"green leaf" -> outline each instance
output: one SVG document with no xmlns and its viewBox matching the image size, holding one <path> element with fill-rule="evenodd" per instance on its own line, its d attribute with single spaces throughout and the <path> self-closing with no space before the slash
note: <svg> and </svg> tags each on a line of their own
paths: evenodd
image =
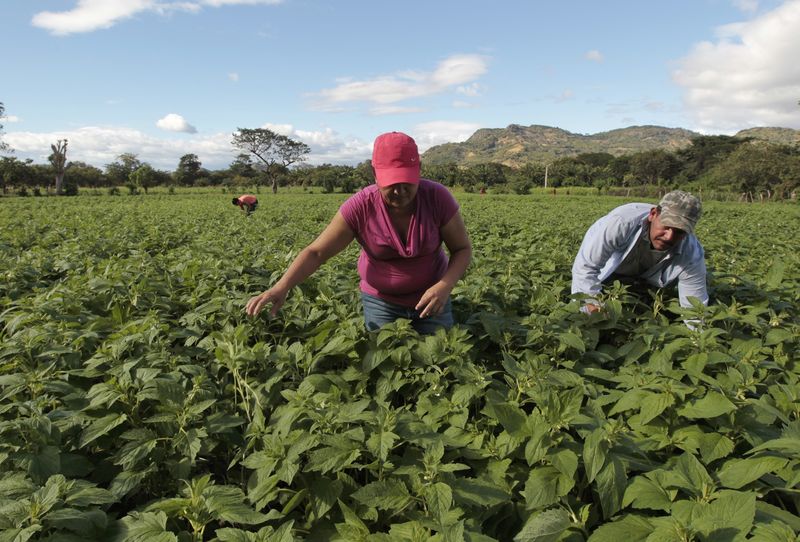
<svg viewBox="0 0 800 542">
<path fill-rule="evenodd" d="M 610 523 L 603 524 L 592 533 L 587 542 L 641 542 L 648 540 L 648 536 L 653 532 L 654 528 L 647 518 L 631 514 L 627 514 L 617 521 Z"/>
<path fill-rule="evenodd" d="M 691 491 L 695 496 L 702 496 L 706 494 L 708 489 L 715 486 L 714 482 L 704 467 L 692 454 L 685 453 L 678 458 L 674 471 L 669 471 L 674 477 L 673 482 L 675 486 Z"/>
<path fill-rule="evenodd" d="M 800 531 L 800 518 L 792 513 L 760 500 L 756 502 L 756 521 L 769 522 L 775 520 L 788 524 L 794 531 Z"/>
<path fill-rule="evenodd" d="M 624 465 L 617 457 L 612 456 L 596 477 L 596 487 L 599 494 L 603 517 L 607 519 L 611 517 L 621 509 L 623 499 L 625 492 L 627 481 Z"/>
<path fill-rule="evenodd" d="M 687 418 L 694 419 L 703 419 L 716 417 L 736 410 L 736 406 L 726 397 L 720 393 L 715 391 L 708 391 L 705 396 L 693 402 L 678 409 L 678 414 Z"/>
<path fill-rule="evenodd" d="M 702 533 L 707 539 L 722 542 L 726 541 L 743 540 L 752 528 L 755 516 L 756 494 L 731 491 L 722 491 L 716 500 L 704 506 L 696 507 L 692 521 L 692 527 Z"/>
<path fill-rule="evenodd" d="M 788 459 L 770 456 L 742 459 L 733 459 L 725 462 L 719 470 L 717 476 L 721 484 L 725 487 L 734 489 L 738 489 L 758 479 L 765 474 L 776 471 L 784 467 L 788 461 Z"/>
<path fill-rule="evenodd" d="M 246 499 L 243 492 L 240 488 L 232 486 L 213 485 L 206 488 L 202 494 L 206 501 L 206 505 L 211 513 L 217 518 L 231 523 L 250 524 L 257 524 L 262 523 L 268 519 L 265 515 L 257 512 L 246 503 Z"/>
<path fill-rule="evenodd" d="M 622 507 L 632 506 L 638 509 L 644 509 L 670 511 L 675 494 L 675 492 L 666 490 L 654 481 L 649 479 L 644 476 L 636 476 L 625 491 L 622 503 Z"/>
<path fill-rule="evenodd" d="M 641 402 L 640 421 L 641 424 L 646 424 L 661 414 L 662 412 L 675 403 L 675 397 L 670 393 L 653 393 L 646 396 Z"/>
<path fill-rule="evenodd" d="M 734 443 L 730 438 L 718 433 L 707 433 L 700 436 L 700 444 L 699 449 L 703 460 L 707 465 L 718 459 L 728 456 L 734 449 Z"/>
<path fill-rule="evenodd" d="M 125 533 L 123 538 L 124 542 L 177 542 L 178 538 L 166 529 L 167 516 L 165 512 L 133 512 L 121 520 Z"/>
<path fill-rule="evenodd" d="M 484 410 L 485 414 L 497 420 L 505 429 L 510 435 L 518 437 L 528 436 L 527 425 L 527 417 L 524 411 L 515 406 L 505 402 L 488 402 Z"/>
<path fill-rule="evenodd" d="M 609 444 L 606 438 L 607 436 L 605 431 L 601 429 L 596 429 L 587 437 L 584 443 L 583 454 L 583 460 L 586 471 L 588 482 L 593 482 L 598 473 L 605 465 Z"/>
<path fill-rule="evenodd" d="M 309 471 L 318 471 L 323 474 L 343 470 L 348 467 L 359 458 L 361 452 L 355 445 L 351 448 L 326 447 L 317 449 L 309 454 L 306 469 Z"/>
<path fill-rule="evenodd" d="M 98 419 L 96 419 L 85 428 L 81 435 L 79 446 L 84 447 L 98 438 L 108 433 L 116 427 L 124 423 L 127 419 L 127 415 L 123 413 L 113 413 Z"/>
<path fill-rule="evenodd" d="M 336 503 L 342 492 L 343 486 L 342 482 L 338 480 L 332 480 L 322 477 L 318 477 L 311 483 L 311 518 L 318 520 L 324 516 Z"/>
<path fill-rule="evenodd" d="M 382 510 L 395 511 L 405 508 L 411 500 L 411 497 L 406 486 L 402 481 L 395 479 L 387 479 L 389 480 L 378 481 L 370 483 L 354 492 L 352 496 L 355 500 L 369 507 L 374 507 Z"/>
<path fill-rule="evenodd" d="M 565 495 L 571 490 L 574 485 L 574 479 L 565 476 L 552 466 L 543 466 L 532 469 L 530 473 L 523 492 L 526 502 L 526 508 L 530 510 L 546 507 L 551 505 L 558 501 L 560 497 Z"/>
<path fill-rule="evenodd" d="M 424 494 L 427 505 L 431 515 L 442 523 L 447 513 L 450 509 L 452 505 L 452 490 L 446 483 L 438 482 L 430 486 L 425 487 Z"/>
<path fill-rule="evenodd" d="M 491 482 L 480 479 L 456 477 L 450 484 L 453 491 L 454 500 L 461 506 L 472 506 L 482 508 L 488 508 L 508 501 L 512 498 L 509 492 Z"/>
<path fill-rule="evenodd" d="M 564 347 L 570 347 L 582 353 L 584 353 L 586 350 L 585 344 L 581 337 L 571 332 L 563 332 L 558 335 L 558 339 L 562 346 L 561 350 L 567 349 Z"/>
<path fill-rule="evenodd" d="M 556 542 L 564 531 L 571 527 L 572 523 L 567 512 L 563 509 L 557 508 L 558 509 L 547 510 L 533 516 L 528 520 L 521 530 L 514 538 L 514 542 Z"/>
<path fill-rule="evenodd" d="M 785 342 L 791 341 L 796 339 L 797 335 L 788 330 L 779 328 L 774 328 L 769 330 L 766 336 L 764 345 L 769 346 L 773 346 Z"/>
</svg>

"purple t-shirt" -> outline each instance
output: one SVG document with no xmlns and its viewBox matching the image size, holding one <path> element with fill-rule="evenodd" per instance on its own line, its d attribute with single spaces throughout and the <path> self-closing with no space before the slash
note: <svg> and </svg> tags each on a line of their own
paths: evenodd
<svg viewBox="0 0 800 542">
<path fill-rule="evenodd" d="M 442 247 L 441 228 L 451 220 L 458 210 L 458 204 L 447 188 L 440 184 L 426 179 L 421 179 L 415 200 L 416 204 L 408 229 L 407 241 L 404 245 L 393 225 L 377 185 L 372 185 L 355 194 L 342 204 L 340 211 L 362 248 L 358 263 L 361 291 L 399 305 L 414 307 L 424 292 L 445 274 L 448 264 L 448 259 Z"/>
</svg>

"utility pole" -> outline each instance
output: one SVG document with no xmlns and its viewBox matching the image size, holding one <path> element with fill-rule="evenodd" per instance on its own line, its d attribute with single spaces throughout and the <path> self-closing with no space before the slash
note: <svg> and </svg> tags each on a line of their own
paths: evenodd
<svg viewBox="0 0 800 542">
<path fill-rule="evenodd" d="M 548 172 L 549 164 L 546 164 L 545 170 L 544 187 L 545 188 L 547 188 L 548 182 Z"/>
</svg>

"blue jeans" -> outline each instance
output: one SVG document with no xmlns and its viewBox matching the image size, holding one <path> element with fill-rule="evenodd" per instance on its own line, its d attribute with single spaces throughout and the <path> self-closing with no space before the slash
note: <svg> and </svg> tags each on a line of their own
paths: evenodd
<svg viewBox="0 0 800 542">
<path fill-rule="evenodd" d="M 454 321 L 450 299 L 448 299 L 441 313 L 437 315 L 421 318 L 415 309 L 392 303 L 371 295 L 361 292 L 362 302 L 364 310 L 365 325 L 368 331 L 375 331 L 385 324 L 393 322 L 399 318 L 409 319 L 413 328 L 420 334 L 431 334 L 441 327 L 448 329 L 453 326 Z"/>
</svg>

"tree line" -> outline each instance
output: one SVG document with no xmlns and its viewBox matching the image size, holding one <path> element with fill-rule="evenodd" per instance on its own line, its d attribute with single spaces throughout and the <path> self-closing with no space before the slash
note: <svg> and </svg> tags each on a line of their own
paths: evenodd
<svg viewBox="0 0 800 542">
<path fill-rule="evenodd" d="M 495 163 L 471 165 L 422 163 L 422 176 L 450 186 L 459 186 L 468 191 L 489 190 L 495 192 L 529 193 L 533 187 L 594 187 L 600 189 L 616 187 L 642 187 L 675 188 L 756 194 L 765 192 L 777 198 L 786 197 L 796 191 L 800 180 L 800 147 L 765 143 L 746 138 L 716 135 L 697 137 L 685 148 L 676 151 L 654 150 L 619 156 L 603 153 L 589 153 L 559 158 L 547 163 L 529 163 L 517 168 Z M 371 163 L 367 160 L 355 166 L 325 164 L 313 166 L 303 163 L 310 148 L 303 143 L 265 129 L 239 129 L 233 135 L 232 144 L 240 151 L 227 168 L 212 170 L 204 168 L 197 155 L 191 153 L 182 155 L 174 171 L 159 170 L 140 160 L 136 154 L 124 153 L 101 169 L 83 162 L 66 160 L 67 140 L 57 142 L 47 164 L 35 164 L 31 161 L 7 157 L 0 158 L 0 187 L 5 194 L 14 189 L 18 194 L 42 194 L 43 190 L 70 195 L 77 194 L 79 188 L 106 188 L 111 194 L 126 190 L 131 194 L 145 193 L 154 186 L 224 186 L 232 189 L 256 186 L 270 186 L 274 192 L 281 186 L 300 186 L 317 188 L 324 192 L 352 192 L 373 182 Z"/>
</svg>

